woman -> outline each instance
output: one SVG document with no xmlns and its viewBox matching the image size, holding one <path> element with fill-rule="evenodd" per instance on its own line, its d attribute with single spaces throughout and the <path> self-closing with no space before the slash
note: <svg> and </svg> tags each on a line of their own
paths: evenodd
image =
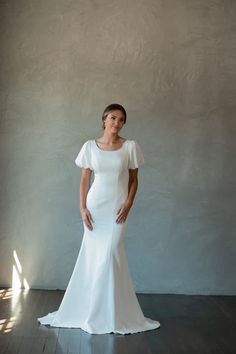
<svg viewBox="0 0 236 354">
<path fill-rule="evenodd" d="M 58 327 L 80 328 L 91 334 L 114 333 L 126 334 L 139 332 L 160 327 L 160 323 L 144 316 L 133 288 L 124 247 L 124 239 L 130 209 L 134 200 L 138 184 L 138 167 L 144 163 L 144 157 L 138 143 L 134 140 L 128 140 L 118 135 L 126 121 L 126 111 L 120 104 L 111 104 L 104 110 L 102 118 L 104 131 L 103 136 L 98 139 L 87 140 L 83 145 L 75 160 L 76 165 L 82 168 L 80 187 L 80 208 L 84 229 L 84 234 L 79 254 L 70 280 L 60 306 L 58 310 L 38 319 L 40 323 Z M 91 172 L 94 172 L 94 181 L 90 187 Z"/>
</svg>

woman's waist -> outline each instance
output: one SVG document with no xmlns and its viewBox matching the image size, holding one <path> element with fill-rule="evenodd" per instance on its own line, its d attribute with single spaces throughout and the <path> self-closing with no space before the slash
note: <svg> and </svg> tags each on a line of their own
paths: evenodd
<svg viewBox="0 0 236 354">
<path fill-rule="evenodd" d="M 126 196 L 128 192 L 128 184 L 117 182 L 112 181 L 114 182 L 103 181 L 101 184 L 100 181 L 94 181 L 91 186 L 89 190 L 90 195 L 94 197 L 95 198 L 99 198 L 101 197 L 109 199 L 118 197 L 116 196 L 118 195 L 122 195 Z"/>
</svg>

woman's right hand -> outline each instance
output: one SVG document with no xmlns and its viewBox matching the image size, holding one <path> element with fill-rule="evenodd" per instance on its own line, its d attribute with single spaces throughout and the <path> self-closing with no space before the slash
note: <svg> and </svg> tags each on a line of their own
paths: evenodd
<svg viewBox="0 0 236 354">
<path fill-rule="evenodd" d="M 94 221 L 91 214 L 87 208 L 82 208 L 81 211 L 81 215 L 83 220 L 87 227 L 90 231 L 93 229 L 92 222 L 94 222 Z"/>
</svg>

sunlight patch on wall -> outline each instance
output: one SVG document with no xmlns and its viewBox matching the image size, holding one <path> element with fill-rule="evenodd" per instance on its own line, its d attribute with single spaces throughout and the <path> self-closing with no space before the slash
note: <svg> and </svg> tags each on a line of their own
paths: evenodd
<svg viewBox="0 0 236 354">
<path fill-rule="evenodd" d="M 30 288 L 27 280 L 22 274 L 22 266 L 21 264 L 18 256 L 16 250 L 13 251 L 13 256 L 15 263 L 14 265 L 13 263 L 12 276 L 12 288 L 15 289 L 19 289 L 23 288 L 28 289 Z"/>
</svg>

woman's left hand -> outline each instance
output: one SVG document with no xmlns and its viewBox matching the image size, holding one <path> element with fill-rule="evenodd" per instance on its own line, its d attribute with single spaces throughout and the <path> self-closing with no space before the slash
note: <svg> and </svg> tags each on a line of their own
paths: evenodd
<svg viewBox="0 0 236 354">
<path fill-rule="evenodd" d="M 118 216 L 116 220 L 116 223 L 123 223 L 125 222 L 132 204 L 128 202 L 124 202 L 120 207 L 117 212 Z"/>
</svg>

